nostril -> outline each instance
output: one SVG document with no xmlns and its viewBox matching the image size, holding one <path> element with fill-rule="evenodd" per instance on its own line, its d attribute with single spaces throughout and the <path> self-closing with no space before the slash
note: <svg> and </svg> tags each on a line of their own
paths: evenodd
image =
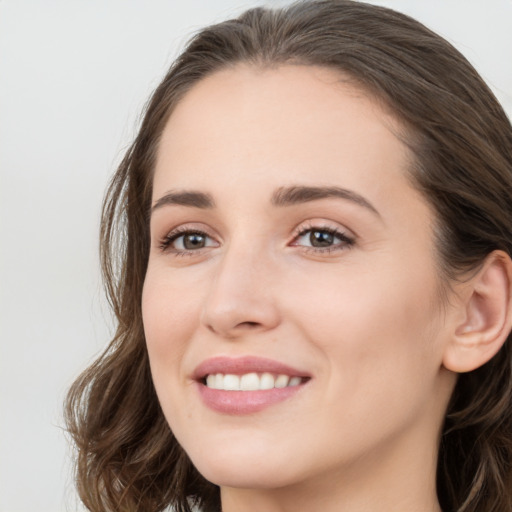
<svg viewBox="0 0 512 512">
<path fill-rule="evenodd" d="M 243 326 L 250 327 L 256 327 L 260 325 L 258 322 L 248 321 L 244 322 L 243 322 L 239 324 L 238 323 L 238 327 L 245 327 Z"/>
<path fill-rule="evenodd" d="M 254 332 L 264 326 L 260 322 L 250 321 L 244 321 L 236 324 L 230 328 L 222 329 L 222 325 L 218 324 L 217 325 L 207 324 L 206 326 L 209 331 L 217 335 L 224 336 L 227 338 L 235 338 L 249 331 Z"/>
</svg>

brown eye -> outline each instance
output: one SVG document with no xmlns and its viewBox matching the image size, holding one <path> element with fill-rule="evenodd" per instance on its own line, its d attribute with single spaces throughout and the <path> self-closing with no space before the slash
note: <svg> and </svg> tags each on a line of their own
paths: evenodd
<svg viewBox="0 0 512 512">
<path fill-rule="evenodd" d="M 310 232 L 309 239 L 311 246 L 316 247 L 326 247 L 330 246 L 334 243 L 335 239 L 334 235 L 331 232 L 315 230 Z"/>
<path fill-rule="evenodd" d="M 330 228 L 310 228 L 302 231 L 294 241 L 292 245 L 304 247 L 313 251 L 316 250 L 320 251 L 325 250 L 329 251 L 340 250 L 350 247 L 354 244 L 354 239 L 340 231 Z"/>
<path fill-rule="evenodd" d="M 187 234 L 182 236 L 183 241 L 182 242 L 183 248 L 187 250 L 191 250 L 198 249 L 205 247 L 206 243 L 206 238 L 204 235 L 197 233 Z"/>
<path fill-rule="evenodd" d="M 169 234 L 160 242 L 160 248 L 164 251 L 178 254 L 185 253 L 192 253 L 204 248 L 217 247 L 218 243 L 211 237 L 204 232 L 184 230 Z"/>
</svg>

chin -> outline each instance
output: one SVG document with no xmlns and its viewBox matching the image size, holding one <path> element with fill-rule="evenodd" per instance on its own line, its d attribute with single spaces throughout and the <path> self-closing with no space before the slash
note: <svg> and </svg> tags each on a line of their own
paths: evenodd
<svg viewBox="0 0 512 512">
<path fill-rule="evenodd" d="M 205 479 L 219 486 L 226 487 L 254 489 L 266 489 L 284 487 L 291 484 L 298 479 L 298 474 L 296 464 L 288 464 L 283 459 L 285 455 L 278 456 L 279 450 L 272 450 L 270 454 L 266 453 L 262 450 L 248 449 L 248 443 L 238 449 L 234 445 L 227 449 L 222 448 L 188 452 L 193 464 Z"/>
<path fill-rule="evenodd" d="M 249 489 L 274 489 L 288 486 L 293 483 L 294 479 L 289 475 L 284 475 L 268 465 L 264 466 L 253 467 L 252 461 L 246 461 L 242 464 L 231 465 L 215 463 L 209 464 L 197 464 L 196 467 L 205 479 L 221 487 L 225 487 Z"/>
</svg>

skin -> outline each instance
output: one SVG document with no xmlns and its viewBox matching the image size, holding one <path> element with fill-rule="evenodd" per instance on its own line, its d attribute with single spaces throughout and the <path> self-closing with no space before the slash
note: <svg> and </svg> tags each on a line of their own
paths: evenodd
<svg viewBox="0 0 512 512">
<path fill-rule="evenodd" d="M 412 155 L 396 135 L 401 126 L 372 99 L 331 70 L 292 65 L 271 69 L 240 66 L 213 74 L 193 87 L 173 112 L 161 139 L 154 177 L 153 204 L 171 191 L 193 190 L 209 194 L 216 204 L 214 208 L 169 204 L 154 208 L 151 218 L 151 249 L 143 296 L 143 317 L 153 379 L 165 416 L 178 440 L 203 476 L 221 487 L 223 512 L 254 510 L 279 511 L 413 512 L 440 511 L 435 492 L 435 472 L 440 426 L 457 376 L 443 367 L 443 357 L 461 312 L 451 301 L 441 305 L 439 276 L 432 234 L 434 215 L 424 198 L 411 185 L 406 173 Z M 212 411 L 201 402 L 192 373 L 207 357 L 249 355 L 267 357 L 306 371 L 313 377 L 294 397 L 253 414 L 237 416 Z M 347 199 L 332 197 L 285 206 L 271 205 L 271 197 L 281 186 L 338 186 L 361 195 L 372 207 Z M 179 253 L 183 237 L 163 249 L 162 240 L 177 228 L 201 231 L 207 235 L 205 247 Z M 335 237 L 329 251 L 313 247 L 309 236 L 297 233 L 310 228 L 337 230 L 354 243 Z"/>
</svg>

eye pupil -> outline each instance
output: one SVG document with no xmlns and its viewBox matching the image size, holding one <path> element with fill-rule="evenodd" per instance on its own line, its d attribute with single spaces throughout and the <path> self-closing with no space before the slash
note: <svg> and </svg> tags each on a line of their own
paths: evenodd
<svg viewBox="0 0 512 512">
<path fill-rule="evenodd" d="M 197 234 L 192 233 L 184 236 L 183 241 L 183 245 L 186 250 L 192 249 L 203 248 L 205 245 L 205 238 L 202 234 Z"/>
<path fill-rule="evenodd" d="M 317 247 L 324 247 L 332 245 L 334 241 L 334 234 L 324 231 L 312 231 L 310 235 L 310 242 L 312 246 Z"/>
</svg>

